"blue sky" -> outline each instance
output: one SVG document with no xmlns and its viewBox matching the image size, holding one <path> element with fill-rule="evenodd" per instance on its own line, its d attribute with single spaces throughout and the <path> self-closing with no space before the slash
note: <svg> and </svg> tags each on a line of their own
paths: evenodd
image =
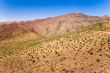
<svg viewBox="0 0 110 73">
<path fill-rule="evenodd" d="M 26 20 L 37 19 L 50 17 L 57 16 L 70 13 L 84 13 L 90 15 L 102 16 L 105 15 L 110 15 L 110 0 L 0 0 L 0 20 L 2 21 L 7 20 L 5 21 L 21 20 Z"/>
</svg>

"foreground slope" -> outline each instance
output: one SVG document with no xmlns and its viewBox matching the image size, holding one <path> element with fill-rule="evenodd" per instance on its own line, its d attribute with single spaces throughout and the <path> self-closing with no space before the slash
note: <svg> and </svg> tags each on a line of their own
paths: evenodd
<svg viewBox="0 0 110 73">
<path fill-rule="evenodd" d="M 93 25 L 75 31 L 75 32 L 68 33 L 60 36 L 50 37 L 45 39 L 37 40 L 38 39 L 23 41 L 25 42 L 11 42 L 7 43 L 3 42 L 0 42 L 0 73 L 109 73 L 110 71 L 110 50 L 109 45 L 108 43 L 110 42 L 109 39 L 109 33 L 110 29 L 109 24 L 102 23 L 98 23 Z"/>
</svg>

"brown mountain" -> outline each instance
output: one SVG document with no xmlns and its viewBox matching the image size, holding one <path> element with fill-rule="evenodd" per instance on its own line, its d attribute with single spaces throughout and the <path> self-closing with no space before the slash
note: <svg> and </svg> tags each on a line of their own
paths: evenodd
<svg viewBox="0 0 110 73">
<path fill-rule="evenodd" d="M 70 13 L 72 14 L 61 15 L 63 16 L 54 17 L 43 19 L 28 21 L 13 22 L 7 23 L 9 22 L 5 23 L 1 23 L 0 30 L 0 40 L 3 40 L 14 37 L 21 35 L 22 35 L 21 38 L 24 34 L 25 35 L 28 33 L 30 33 L 34 35 L 34 37 L 37 37 L 38 38 L 42 36 L 43 37 L 45 37 L 55 35 L 59 35 L 64 33 L 73 31 L 80 28 L 93 24 L 100 22 L 102 19 L 101 17 L 95 16 L 90 16 L 80 13 Z"/>
</svg>

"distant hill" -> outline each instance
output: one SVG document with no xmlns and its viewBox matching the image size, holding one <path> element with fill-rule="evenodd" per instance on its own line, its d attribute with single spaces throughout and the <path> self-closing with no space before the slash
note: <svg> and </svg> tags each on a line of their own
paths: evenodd
<svg viewBox="0 0 110 73">
<path fill-rule="evenodd" d="M 9 22 L 11 23 L 7 22 L 1 23 L 0 30 L 0 40 L 3 40 L 13 38 L 22 34 L 23 35 L 25 35 L 25 33 L 28 34 L 26 33 L 31 33 L 35 35 L 36 35 L 37 38 L 44 37 L 46 37 L 54 35 L 59 35 L 63 34 L 67 32 L 71 32 L 76 30 L 77 29 L 88 26 L 89 25 L 97 23 L 102 21 L 102 17 L 94 16 L 90 16 L 80 13 L 70 13 L 72 14 L 68 14 L 56 17 L 49 18 L 36 20 L 29 21 Z"/>
</svg>

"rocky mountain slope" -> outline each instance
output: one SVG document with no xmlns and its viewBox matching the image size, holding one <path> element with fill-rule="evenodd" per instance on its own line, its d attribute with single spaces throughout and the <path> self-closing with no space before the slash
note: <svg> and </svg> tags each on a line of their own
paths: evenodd
<svg viewBox="0 0 110 73">
<path fill-rule="evenodd" d="M 77 31 L 67 33 L 60 36 L 49 37 L 44 39 L 39 39 L 41 40 L 35 39 L 31 40 L 27 40 L 23 42 L 10 42 L 6 43 L 4 42 L 0 42 L 0 73 L 109 73 L 110 71 L 110 45 L 109 47 L 110 39 L 110 27 L 108 27 L 110 24 L 109 25 L 107 21 L 104 21 L 106 22 L 94 24 L 87 27 L 76 30 Z"/>
</svg>

